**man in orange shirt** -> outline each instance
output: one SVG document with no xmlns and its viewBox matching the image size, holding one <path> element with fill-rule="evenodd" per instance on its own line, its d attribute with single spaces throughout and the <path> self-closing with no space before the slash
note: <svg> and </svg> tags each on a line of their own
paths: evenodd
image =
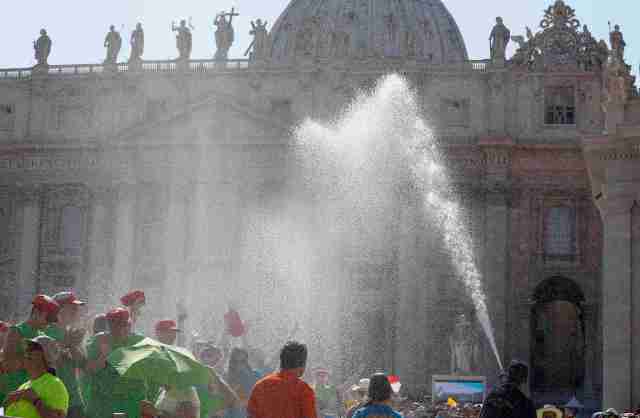
<svg viewBox="0 0 640 418">
<path fill-rule="evenodd" d="M 304 344 L 293 341 L 285 344 L 280 354 L 280 371 L 267 376 L 256 383 L 249 399 L 247 409 L 249 418 L 317 418 L 315 396 L 313 389 L 306 383 L 300 379 L 306 369 L 307 349 Z"/>
</svg>

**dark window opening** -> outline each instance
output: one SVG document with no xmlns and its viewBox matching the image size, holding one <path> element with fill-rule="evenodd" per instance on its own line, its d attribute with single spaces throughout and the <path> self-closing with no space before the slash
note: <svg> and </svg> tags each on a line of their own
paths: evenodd
<svg viewBox="0 0 640 418">
<path fill-rule="evenodd" d="M 574 125 L 576 121 L 575 92 L 573 87 L 550 87 L 546 89 L 545 100 L 545 123 L 549 125 Z"/>
</svg>

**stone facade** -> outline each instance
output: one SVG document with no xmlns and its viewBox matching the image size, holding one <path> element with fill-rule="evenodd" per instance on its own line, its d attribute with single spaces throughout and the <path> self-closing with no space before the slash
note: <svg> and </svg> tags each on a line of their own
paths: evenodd
<svg viewBox="0 0 640 418">
<path fill-rule="evenodd" d="M 576 393 L 594 409 L 601 402 L 624 410 L 640 401 L 640 364 L 633 339 L 640 320 L 633 296 L 638 274 L 639 201 L 638 188 L 640 102 L 627 69 L 611 61 L 608 50 L 577 23 L 574 11 L 560 0 L 548 9 L 539 32 L 518 39 L 521 45 L 513 59 L 469 61 L 457 26 L 440 1 L 425 2 L 412 18 L 388 10 L 347 35 L 338 18 L 356 20 L 358 11 L 348 10 L 349 1 L 326 1 L 326 9 L 309 10 L 308 2 L 294 0 L 274 27 L 268 57 L 246 61 L 137 62 L 133 64 L 49 66 L 0 72 L 0 317 L 23 318 L 33 294 L 75 287 L 100 312 L 133 286 L 145 288 L 152 300 L 161 301 L 163 314 L 173 313 L 177 293 L 221 316 L 225 298 L 241 298 L 262 314 L 284 300 L 259 298 L 252 287 L 275 293 L 267 276 L 256 285 L 244 261 L 256 255 L 242 249 L 255 216 L 273 218 L 280 210 L 276 198 L 298 180 L 289 129 L 305 117 L 330 121 L 362 89 L 370 89 L 381 76 L 393 72 L 402 74 L 416 91 L 426 120 L 430 121 L 442 146 L 481 268 L 499 351 L 504 360 L 516 358 L 532 362 L 532 389 L 539 402 L 564 402 Z M 393 235 L 394 251 L 352 259 L 344 255 L 336 266 L 322 266 L 311 272 L 320 301 L 312 301 L 308 320 L 343 321 L 366 332 L 362 347 L 378 345 L 377 349 L 350 350 L 342 365 L 395 370 L 414 394 L 430 392 L 430 375 L 449 372 L 451 320 L 461 314 L 473 316 L 473 309 L 442 250 L 438 235 L 419 227 L 419 202 L 409 193 L 401 199 Z M 349 304 L 348 294 L 379 308 L 342 318 L 331 300 Z M 473 373 L 496 377 L 498 365 L 481 337 L 483 357 Z M 554 384 L 548 375 L 569 354 L 577 366 L 563 375 L 565 385 Z M 430 60 L 424 47 L 411 54 L 406 47 L 427 39 L 435 49 Z M 568 337 L 575 348 L 567 354 L 548 342 Z M 308 221 L 321 231 L 326 221 L 311 209 Z M 328 347 L 339 347 L 345 335 L 328 338 Z M 376 38 L 386 22 L 395 34 Z M 330 279 L 345 273 L 352 279 L 345 283 Z M 573 312 L 571 325 L 558 312 Z M 207 276 L 209 288 L 193 288 Z M 237 291 L 220 294 L 231 282 Z M 352 38 L 372 34 L 358 45 Z M 620 385 L 630 388 L 628 393 L 615 392 Z"/>
</svg>

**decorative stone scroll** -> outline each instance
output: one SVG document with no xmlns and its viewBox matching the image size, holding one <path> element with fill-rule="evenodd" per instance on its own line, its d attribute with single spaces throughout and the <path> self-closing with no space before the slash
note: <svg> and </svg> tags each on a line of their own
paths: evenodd
<svg viewBox="0 0 640 418">
<path fill-rule="evenodd" d="M 598 42 L 593 38 L 586 25 L 580 30 L 580 22 L 576 17 L 574 9 L 565 4 L 563 0 L 558 0 L 546 10 L 545 15 L 540 23 L 541 32 L 534 34 L 528 29 L 526 41 L 523 37 L 515 37 L 520 46 L 511 62 L 513 66 L 526 68 L 533 71 L 593 71 L 603 69 L 607 61 L 608 52 L 606 46 Z"/>
</svg>

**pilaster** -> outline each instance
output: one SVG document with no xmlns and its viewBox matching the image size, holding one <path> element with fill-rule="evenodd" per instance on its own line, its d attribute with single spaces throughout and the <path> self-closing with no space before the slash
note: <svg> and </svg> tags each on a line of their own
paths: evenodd
<svg viewBox="0 0 640 418">
<path fill-rule="evenodd" d="M 117 190 L 109 188 L 98 188 L 91 191 L 91 202 L 88 240 L 89 264 L 87 281 L 84 292 L 89 302 L 90 310 L 94 312 L 104 312 L 108 309 L 111 298 L 110 293 L 110 284 L 113 274 L 114 224 L 114 206 L 113 202 L 117 201 Z"/>
<path fill-rule="evenodd" d="M 511 179 L 511 161 L 513 141 L 509 138 L 495 137 L 481 139 L 479 144 L 484 155 L 485 171 L 484 183 L 485 199 L 485 213 L 484 248 L 492 248 L 490 257 L 484 257 L 483 274 L 489 312 L 495 335 L 496 344 L 503 362 L 511 356 L 511 349 L 507 338 L 510 321 L 509 314 L 511 307 L 512 292 L 509 278 L 510 274 L 510 253 L 509 249 L 510 223 L 510 196 L 509 192 Z"/>
<path fill-rule="evenodd" d="M 114 251 L 114 260 L 113 277 L 110 292 L 110 303 L 117 303 L 118 297 L 130 290 L 133 284 L 133 260 L 135 245 L 135 230 L 136 188 L 135 184 L 122 184 L 118 186 L 116 194 L 117 199 L 116 204 Z"/>
<path fill-rule="evenodd" d="M 603 405 L 621 410 L 633 408 L 640 402 L 640 344 L 636 341 L 640 326 L 640 304 L 637 300 L 640 293 L 640 267 L 637 258 L 638 236 L 635 224 L 638 218 L 637 203 L 640 193 L 640 127 L 616 126 L 615 132 L 610 131 L 610 135 L 583 139 L 583 149 L 588 166 L 594 200 L 599 209 L 603 222 L 603 233 L 604 237 L 602 282 L 603 378 Z"/>
<path fill-rule="evenodd" d="M 19 318 L 25 317 L 28 312 L 33 297 L 38 291 L 38 262 L 40 258 L 40 237 L 41 225 L 42 191 L 39 187 L 27 187 L 19 189 L 17 198 L 18 216 L 21 231 L 19 240 L 18 273 L 18 284 L 15 295 L 16 309 Z"/>
</svg>

